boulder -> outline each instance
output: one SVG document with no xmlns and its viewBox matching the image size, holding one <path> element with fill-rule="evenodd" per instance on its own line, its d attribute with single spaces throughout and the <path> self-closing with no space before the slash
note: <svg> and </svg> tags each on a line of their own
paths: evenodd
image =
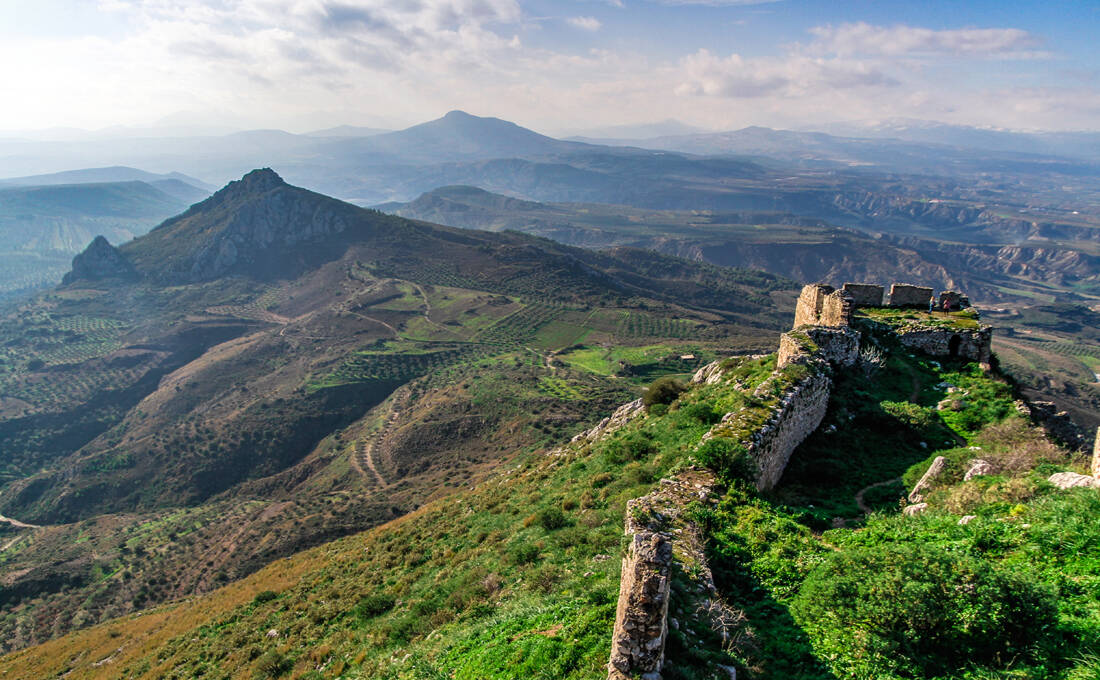
<svg viewBox="0 0 1100 680">
<path fill-rule="evenodd" d="M 903 514 L 906 516 L 915 516 L 924 513 L 929 507 L 926 502 L 919 503 L 907 506 L 903 510 Z"/>
<path fill-rule="evenodd" d="M 974 477 L 995 474 L 1000 470 L 994 464 L 983 459 L 974 459 L 969 462 L 969 468 L 964 477 L 964 481 L 968 481 Z"/>
<path fill-rule="evenodd" d="M 1062 472 L 1051 475 L 1047 480 L 1060 489 L 1067 489 L 1077 487 L 1085 487 L 1100 488 L 1100 479 L 1086 475 L 1069 472 Z"/>
</svg>

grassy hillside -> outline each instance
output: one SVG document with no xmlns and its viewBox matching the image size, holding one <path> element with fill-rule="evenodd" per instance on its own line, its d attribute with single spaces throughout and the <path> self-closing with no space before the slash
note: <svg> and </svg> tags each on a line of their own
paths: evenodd
<svg viewBox="0 0 1100 680">
<path fill-rule="evenodd" d="M 223 585 L 301 549 L 384 522 L 478 479 L 517 452 L 545 445 L 605 416 L 656 376 L 688 373 L 716 357 L 770 347 L 793 298 L 793 282 L 757 272 L 725 269 L 634 251 L 593 253 L 518 234 L 486 234 L 429 225 L 367 211 L 283 184 L 276 177 L 257 188 L 243 181 L 116 252 L 136 263 L 138 277 L 81 279 L 23 305 L 0 321 L 0 483 L 3 514 L 43 528 L 13 531 L 0 554 L 5 583 L 0 629 L 7 649 L 43 640 L 75 627 Z M 608 352 L 624 360 L 593 371 L 574 362 L 573 357 Z M 225 259 L 229 243 L 248 258 Z"/>
<path fill-rule="evenodd" d="M 695 612 L 672 609 L 679 626 L 670 631 L 666 678 L 715 678 L 715 663 L 733 664 L 747 678 L 1094 678 L 1100 631 L 1096 521 L 1100 498 L 1094 489 L 1056 490 L 1044 480 L 1054 471 L 1078 468 L 1083 462 L 1048 442 L 1017 413 L 1010 384 L 971 365 L 945 362 L 905 352 L 866 325 L 885 359 L 837 379 L 836 393 L 822 428 L 798 450 L 780 487 L 763 497 L 748 489 L 735 465 L 718 467 L 729 488 L 718 507 L 694 511 L 707 533 L 707 551 L 722 599 L 737 616 L 727 622 L 725 644 Z M 625 503 L 690 461 L 701 436 L 727 409 L 753 405 L 752 389 L 770 374 L 770 359 L 730 361 L 720 383 L 692 388 L 667 407 L 660 405 L 601 440 L 525 453 L 486 479 L 381 527 L 279 561 L 251 577 L 205 596 L 107 623 L 0 659 L 1 677 L 163 677 L 436 678 L 604 678 L 619 575 L 620 537 Z M 913 517 L 900 516 L 896 500 L 934 455 L 946 456 L 949 470 L 927 494 L 932 510 Z M 978 455 L 997 464 L 1002 472 L 962 481 L 967 459 Z M 946 396 L 961 393 L 947 408 L 936 409 Z"/>
</svg>

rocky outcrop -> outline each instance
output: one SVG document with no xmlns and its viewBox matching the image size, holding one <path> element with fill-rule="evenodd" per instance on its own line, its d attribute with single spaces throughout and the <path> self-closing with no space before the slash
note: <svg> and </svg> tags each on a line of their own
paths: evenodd
<svg viewBox="0 0 1100 680">
<path fill-rule="evenodd" d="M 924 498 L 924 494 L 931 485 L 942 473 L 946 465 L 946 458 L 942 456 L 937 456 L 927 470 L 908 495 L 909 502 L 915 504 L 919 504 L 923 502 Z"/>
<path fill-rule="evenodd" d="M 622 574 L 608 672 L 609 680 L 660 679 L 669 625 L 668 614 L 672 595 L 671 584 L 676 572 L 695 574 L 700 581 L 703 596 L 708 597 L 716 593 L 702 547 L 701 530 L 686 518 L 684 511 L 691 503 L 713 504 L 716 481 L 712 472 L 697 468 L 688 468 L 672 479 L 662 479 L 654 492 L 628 502 L 625 521 L 625 532 L 629 540 L 622 566 Z"/>
<path fill-rule="evenodd" d="M 974 459 L 969 462 L 969 467 L 964 476 L 964 481 L 968 481 L 973 478 L 979 476 L 983 476 L 995 474 L 999 471 L 998 467 L 992 462 L 982 459 Z"/>
<path fill-rule="evenodd" d="M 697 384 L 715 384 L 720 381 L 723 371 L 720 360 L 708 364 L 698 369 L 692 377 L 691 382 Z"/>
<path fill-rule="evenodd" d="M 644 413 L 644 406 L 641 398 L 620 406 L 610 417 L 604 419 L 594 427 L 575 436 L 571 440 L 571 444 L 583 441 L 597 441 L 618 429 L 631 420 Z"/>
<path fill-rule="evenodd" d="M 104 236 L 97 236 L 85 250 L 73 258 L 71 271 L 63 277 L 62 284 L 68 285 L 78 281 L 97 281 L 109 279 L 126 280 L 133 280 L 138 278 L 138 274 L 132 265 L 118 249 L 110 244 Z"/>
</svg>

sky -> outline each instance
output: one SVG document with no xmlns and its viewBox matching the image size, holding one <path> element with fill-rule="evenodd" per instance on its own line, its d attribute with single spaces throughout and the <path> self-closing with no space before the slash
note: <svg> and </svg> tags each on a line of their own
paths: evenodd
<svg viewBox="0 0 1100 680">
<path fill-rule="evenodd" d="M 0 130 L 168 125 L 282 129 L 297 132 L 345 124 L 395 129 L 432 119 L 454 109 L 504 118 L 547 133 L 577 132 L 605 126 L 673 119 L 706 129 L 725 130 L 754 125 L 808 130 L 834 122 L 907 118 L 1011 129 L 1100 130 L 1100 2 L 997 0 L 839 0 L 37 0 L 0 0 Z"/>
</svg>

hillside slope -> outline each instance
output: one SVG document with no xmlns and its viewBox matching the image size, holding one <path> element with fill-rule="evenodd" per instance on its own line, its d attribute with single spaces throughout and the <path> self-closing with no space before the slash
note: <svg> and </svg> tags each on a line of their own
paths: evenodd
<svg viewBox="0 0 1100 680">
<path fill-rule="evenodd" d="M 7 454 L 0 472 L 2 513 L 42 528 L 17 530 L 0 553 L 5 589 L 2 625 L 8 649 L 177 597 L 210 590 L 306 547 L 384 522 L 480 478 L 504 460 L 601 417 L 658 375 L 688 373 L 721 353 L 752 352 L 771 345 L 792 298 L 793 282 L 758 272 L 724 269 L 640 251 L 595 253 L 516 233 L 494 234 L 437 226 L 372 212 L 283 183 L 272 171 L 257 171 L 119 249 L 99 240 L 77 258 L 66 284 L 0 319 L 0 445 Z"/>
<path fill-rule="evenodd" d="M 624 410 L 615 424 L 556 447 L 525 454 L 483 481 L 393 522 L 278 562 L 249 578 L 197 599 L 180 601 L 141 616 L 118 619 L 0 659 L 3 677 L 183 677 L 515 678 L 541 674 L 558 678 L 605 678 L 618 583 L 621 527 L 628 500 L 644 494 L 693 459 L 711 464 L 728 486 L 718 506 L 698 505 L 690 514 L 706 531 L 706 553 L 721 607 L 706 613 L 673 607 L 664 678 L 727 678 L 726 665 L 748 679 L 907 678 L 1087 678 L 1099 669 L 1092 652 L 1100 641 L 1097 595 L 1100 497 L 1094 488 L 1057 489 L 1047 476 L 1083 464 L 1045 439 L 1017 410 L 1009 383 L 974 366 L 902 350 L 880 319 L 857 325 L 878 355 L 857 370 L 836 374 L 834 396 L 821 428 L 797 451 L 782 482 L 771 495 L 747 487 L 737 455 L 714 457 L 721 447 L 699 447 L 700 440 L 726 413 L 756 408 L 769 398 L 756 389 L 774 375 L 774 357 L 726 361 L 699 375 L 704 379 L 666 404 Z M 924 492 L 931 509 L 904 517 L 896 509 L 907 485 L 924 472 L 933 456 L 944 456 L 947 471 Z M 1000 470 L 962 479 L 975 454 Z M 683 575 L 673 575 L 674 599 L 682 596 Z"/>
</svg>

